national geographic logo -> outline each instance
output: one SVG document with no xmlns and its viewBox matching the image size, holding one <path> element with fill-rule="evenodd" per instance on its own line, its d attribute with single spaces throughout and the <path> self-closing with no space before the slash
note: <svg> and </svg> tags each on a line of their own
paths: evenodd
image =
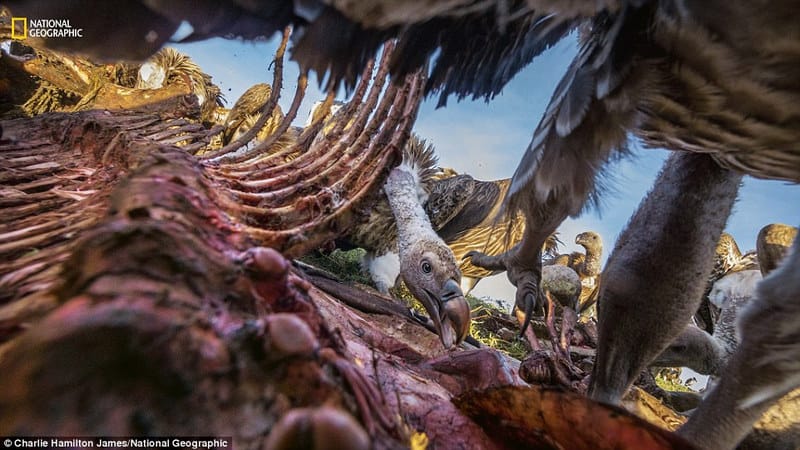
<svg viewBox="0 0 800 450">
<path fill-rule="evenodd" d="M 72 26 L 69 19 L 30 19 L 23 17 L 12 17 L 12 39 L 41 38 L 83 38 L 83 28 L 76 28 Z"/>
</svg>

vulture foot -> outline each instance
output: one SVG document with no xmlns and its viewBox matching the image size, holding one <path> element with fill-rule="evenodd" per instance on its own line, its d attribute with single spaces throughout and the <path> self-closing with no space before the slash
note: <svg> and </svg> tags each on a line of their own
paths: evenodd
<svg viewBox="0 0 800 450">
<path fill-rule="evenodd" d="M 560 334 L 556 329 L 555 324 L 555 302 L 552 298 L 549 292 L 545 291 L 545 297 L 547 301 L 547 311 L 546 324 L 553 348 L 556 355 L 561 358 L 570 366 L 572 366 L 572 361 L 570 355 L 569 348 L 572 337 L 575 333 L 574 329 L 577 322 L 577 316 L 574 310 L 568 307 L 563 308 Z"/>
<path fill-rule="evenodd" d="M 541 266 L 540 257 L 533 258 L 534 263 L 530 264 L 526 260 L 532 260 L 520 257 L 523 242 L 507 252 L 499 255 L 488 255 L 475 251 L 468 252 L 464 258 L 470 258 L 472 265 L 489 270 L 498 271 L 506 271 L 509 281 L 517 287 L 515 301 L 517 308 L 524 312 L 524 318 L 521 325 L 520 335 L 524 336 L 534 310 L 543 306 L 538 303 L 540 297 Z"/>
<path fill-rule="evenodd" d="M 558 385 L 580 391 L 585 377 L 584 371 L 573 363 L 569 349 L 577 319 L 577 315 L 573 309 L 568 307 L 563 308 L 560 333 L 556 328 L 555 321 L 556 309 L 555 302 L 548 291 L 544 296 L 547 301 L 547 311 L 545 323 L 552 347 L 552 351 L 544 349 L 537 345 L 532 353 L 522 364 L 520 368 L 520 375 L 525 381 L 534 384 Z"/>
<path fill-rule="evenodd" d="M 553 350 L 535 349 L 531 355 L 523 362 L 520 368 L 520 376 L 529 383 L 546 384 L 555 384 L 580 391 L 581 382 L 585 377 L 583 371 L 573 363 L 569 351 L 570 342 L 574 333 L 577 320 L 577 315 L 573 309 L 568 307 L 564 307 L 561 319 L 561 331 L 556 330 L 555 320 L 556 312 L 555 301 L 546 290 L 544 296 L 547 301 L 547 312 L 545 323 Z"/>
<path fill-rule="evenodd" d="M 578 392 L 585 392 L 587 387 L 586 382 L 586 377 L 582 376 L 578 369 L 557 355 L 557 352 L 546 350 L 535 350 L 521 363 L 519 372 L 520 378 L 530 384 L 556 386 L 560 386 Z"/>
</svg>

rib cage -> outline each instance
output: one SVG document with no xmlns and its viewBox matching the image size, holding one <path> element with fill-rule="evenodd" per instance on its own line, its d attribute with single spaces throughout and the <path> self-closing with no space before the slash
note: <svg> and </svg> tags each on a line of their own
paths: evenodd
<svg viewBox="0 0 800 450">
<path fill-rule="evenodd" d="M 306 75 L 301 73 L 293 103 L 272 136 L 253 148 L 242 149 L 252 137 L 249 132 L 220 150 L 209 150 L 209 141 L 222 130 L 217 127 L 209 130 L 195 120 L 199 112 L 193 97 L 187 96 L 183 110 L 152 114 L 94 110 L 77 113 L 58 113 L 2 122 L 3 139 L 0 143 L 0 279 L 0 342 L 6 341 L 31 321 L 55 307 L 54 292 L 59 283 L 62 266 L 83 234 L 104 221 L 113 199 L 136 194 L 126 182 L 137 171 L 137 161 L 128 156 L 131 148 L 146 146 L 151 153 L 162 153 L 165 165 L 189 156 L 198 176 L 215 188 L 206 193 L 225 214 L 208 219 L 225 229 L 236 247 L 267 246 L 276 248 L 288 257 L 296 257 L 334 238 L 360 215 L 360 205 L 375 192 L 392 165 L 396 164 L 416 116 L 424 82 L 422 75 L 414 74 L 382 91 L 388 74 L 386 66 L 392 45 L 388 43 L 373 82 L 373 63 L 364 70 L 356 92 L 344 111 L 346 122 L 354 122 L 345 132 L 342 125 L 315 142 L 334 97 L 329 95 L 318 118 L 297 137 L 289 127 L 305 94 Z M 275 59 L 273 93 L 281 92 L 284 49 L 289 35 L 287 30 Z M 273 94 L 263 107 L 262 120 L 270 117 L 279 97 Z M 301 155 L 287 162 L 285 154 Z M 264 124 L 257 124 L 250 131 L 254 133 Z"/>
</svg>

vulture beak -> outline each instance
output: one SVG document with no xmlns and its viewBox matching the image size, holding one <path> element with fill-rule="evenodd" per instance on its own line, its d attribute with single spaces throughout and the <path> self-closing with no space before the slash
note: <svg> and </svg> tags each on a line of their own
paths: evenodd
<svg viewBox="0 0 800 450">
<path fill-rule="evenodd" d="M 436 329 L 445 348 L 449 348 L 463 341 L 469 333 L 470 317 L 470 308 L 465 299 L 459 284 L 454 279 L 448 279 L 437 296 L 426 291 L 424 306 L 428 311 Z"/>
</svg>

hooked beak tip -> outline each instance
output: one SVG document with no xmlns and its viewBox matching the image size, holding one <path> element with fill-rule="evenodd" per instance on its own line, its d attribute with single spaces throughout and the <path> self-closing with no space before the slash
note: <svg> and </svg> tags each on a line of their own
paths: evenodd
<svg viewBox="0 0 800 450">
<path fill-rule="evenodd" d="M 469 332 L 471 316 L 469 306 L 465 299 L 460 287 L 454 280 L 448 280 L 439 299 L 442 306 L 441 317 L 441 321 L 438 328 L 440 337 L 445 348 L 449 348 L 462 342 L 467 336 Z"/>
</svg>

